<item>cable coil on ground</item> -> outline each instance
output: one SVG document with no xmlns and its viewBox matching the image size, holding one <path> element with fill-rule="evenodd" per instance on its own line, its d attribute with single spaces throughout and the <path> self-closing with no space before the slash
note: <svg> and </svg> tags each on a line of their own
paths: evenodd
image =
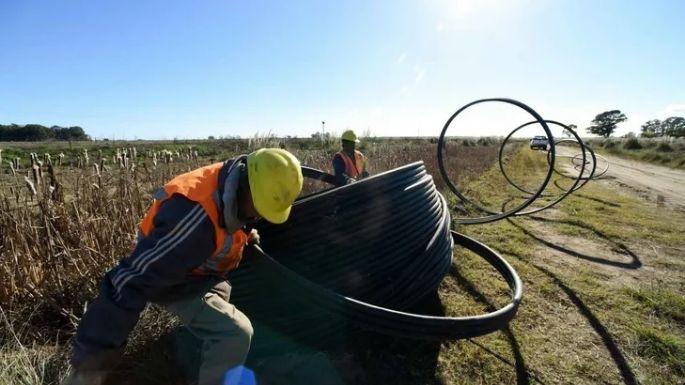
<svg viewBox="0 0 685 385">
<path fill-rule="evenodd" d="M 438 192 L 422 162 L 417 162 L 341 187 L 313 194 L 294 203 L 289 221 L 284 225 L 259 224 L 263 249 L 251 248 L 243 264 L 229 277 L 233 285 L 232 301 L 256 322 L 257 336 L 263 331 L 273 330 L 290 338 L 331 338 L 349 326 L 395 336 L 423 339 L 456 339 L 478 336 L 503 328 L 515 315 L 522 296 L 522 284 L 515 270 L 496 252 L 479 242 L 450 230 L 450 215 L 444 198 Z M 430 293 L 434 292 L 452 265 L 454 243 L 481 256 L 503 276 L 512 291 L 511 303 L 489 314 L 461 317 L 439 317 L 404 312 Z M 313 169 L 305 169 L 305 176 L 321 180 L 330 180 L 330 175 Z"/>
<path fill-rule="evenodd" d="M 605 174 L 608 168 L 608 161 L 593 151 L 570 126 L 556 121 L 543 119 L 534 109 L 516 100 L 505 98 L 488 98 L 474 101 L 465 105 L 456 111 L 445 123 L 438 140 L 437 156 L 440 172 L 448 188 L 460 199 L 462 203 L 477 210 L 483 215 L 476 217 L 470 216 L 454 218 L 454 222 L 461 224 L 476 224 L 489 223 L 516 216 L 523 216 L 543 211 L 558 204 L 593 179 L 597 179 Z M 531 115 L 534 119 L 515 128 L 500 142 L 498 158 L 500 172 L 508 184 L 517 190 L 526 194 L 523 201 L 513 207 L 499 211 L 486 207 L 477 200 L 467 197 L 455 181 L 451 181 L 445 166 L 447 131 L 461 113 L 471 107 L 479 104 L 492 102 L 508 104 L 518 108 Z M 507 173 L 504 166 L 505 154 L 505 146 L 511 141 L 516 146 L 526 142 L 519 138 L 513 140 L 516 133 L 522 129 L 534 125 L 538 125 L 545 135 L 546 141 L 546 152 L 547 170 L 539 186 L 535 189 L 526 189 L 516 184 Z M 561 194 L 551 194 L 546 190 L 553 174 L 566 178 L 575 180 L 570 187 L 562 187 L 557 180 L 552 184 L 560 190 Z M 554 139 L 550 126 L 560 127 L 568 138 Z M 579 146 L 580 152 L 576 154 L 568 154 L 568 146 L 569 142 Z M 536 207 L 533 203 L 542 198 L 552 199 Z M 597 172 L 597 164 L 600 158 L 606 165 Z M 565 168 L 576 171 L 577 175 L 568 175 Z M 563 159 L 570 160 L 569 164 L 563 165 L 559 161 Z M 559 154 L 557 148 L 560 144 L 563 151 Z"/>
</svg>

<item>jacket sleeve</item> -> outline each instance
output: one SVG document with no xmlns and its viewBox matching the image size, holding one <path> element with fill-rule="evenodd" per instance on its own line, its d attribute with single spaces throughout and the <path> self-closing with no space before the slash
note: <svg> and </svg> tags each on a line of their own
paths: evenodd
<svg viewBox="0 0 685 385">
<path fill-rule="evenodd" d="M 334 171 L 335 181 L 337 186 L 342 186 L 349 183 L 351 178 L 345 173 L 345 162 L 339 154 L 336 154 L 333 158 L 332 163 Z"/>
<path fill-rule="evenodd" d="M 116 364 L 126 342 L 127 337 L 137 322 L 140 314 L 147 302 L 169 287 L 182 283 L 190 272 L 212 254 L 215 248 L 214 228 L 204 209 L 198 204 L 178 195 L 174 195 L 162 203 L 154 220 L 154 227 L 148 236 L 140 239 L 133 252 L 105 275 L 98 296 L 88 307 L 80 322 L 74 342 L 74 351 L 71 364 L 77 369 L 94 370 L 106 369 Z"/>
</svg>

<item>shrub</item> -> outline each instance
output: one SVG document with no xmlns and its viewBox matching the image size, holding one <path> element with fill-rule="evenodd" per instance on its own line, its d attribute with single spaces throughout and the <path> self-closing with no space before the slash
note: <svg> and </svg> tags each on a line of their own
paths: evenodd
<svg viewBox="0 0 685 385">
<path fill-rule="evenodd" d="M 665 142 L 661 142 L 656 148 L 656 151 L 663 152 L 673 152 L 674 150 L 669 144 Z"/>
<path fill-rule="evenodd" d="M 646 161 L 653 162 L 663 162 L 665 158 L 660 154 L 652 152 L 648 152 L 641 156 L 641 159 Z"/>
<path fill-rule="evenodd" d="M 494 144 L 495 141 L 492 138 L 488 137 L 481 137 L 477 140 L 477 144 L 484 146 L 488 146 Z"/>
<path fill-rule="evenodd" d="M 623 144 L 623 148 L 627 150 L 638 150 L 643 148 L 638 139 L 634 138 L 630 138 Z"/>
</svg>

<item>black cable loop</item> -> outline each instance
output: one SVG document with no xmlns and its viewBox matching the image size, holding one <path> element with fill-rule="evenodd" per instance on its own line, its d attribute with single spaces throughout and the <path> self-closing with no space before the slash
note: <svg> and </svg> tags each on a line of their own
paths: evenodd
<svg viewBox="0 0 685 385">
<path fill-rule="evenodd" d="M 462 112 L 466 109 L 476 104 L 487 102 L 501 102 L 511 104 L 520 108 L 532 115 L 535 119 L 543 128 L 548 138 L 548 143 L 550 143 L 550 155 L 553 162 L 555 155 L 555 148 L 552 134 L 550 129 L 545 120 L 534 110 L 530 107 L 516 100 L 504 98 L 490 98 L 477 100 L 462 107 L 453 114 L 446 122 L 441 132 L 438 142 L 438 151 L 437 153 L 440 172 L 448 188 L 464 202 L 469 204 L 490 215 L 475 218 L 465 217 L 453 218 L 456 223 L 468 224 L 489 223 L 509 217 L 531 205 L 542 193 L 545 189 L 550 179 L 553 172 L 551 165 L 543 182 L 537 191 L 532 194 L 519 205 L 507 211 L 503 211 L 499 212 L 485 207 L 468 199 L 452 182 L 449 178 L 444 165 L 443 152 L 445 145 L 445 135 L 448 128 L 454 119 Z"/>
<path fill-rule="evenodd" d="M 595 154 L 596 158 L 600 158 L 604 160 L 604 162 L 606 165 L 602 170 L 596 173 L 593 177 L 593 179 L 598 179 L 605 175 L 608 170 L 609 166 L 609 162 L 604 156 L 597 154 L 588 147 L 591 151 Z"/>
<path fill-rule="evenodd" d="M 559 203 L 573 192 L 577 190 L 577 186 L 581 182 L 584 170 L 584 167 L 579 173 L 571 187 L 567 189 L 561 188 L 557 183 L 555 186 L 565 192 L 560 195 L 553 201 L 541 207 L 535 208 L 525 211 L 521 211 L 513 214 L 513 216 L 521 216 L 533 214 L 550 208 Z M 509 183 L 518 190 L 531 195 L 534 193 L 525 190 L 512 181 L 506 172 L 503 165 L 502 158 L 504 146 L 511 137 L 518 131 L 523 128 L 539 122 L 533 121 L 523 124 L 513 130 L 505 139 L 500 146 L 499 155 L 499 167 L 502 174 Z M 565 124 L 551 120 L 544 120 L 549 124 L 557 125 L 568 131 L 575 139 L 575 143 L 578 143 L 581 149 L 582 160 L 583 164 L 587 164 L 585 146 L 582 140 L 576 132 Z M 556 160 L 558 160 L 558 155 L 555 159 L 548 150 L 547 157 L 548 166 L 556 173 L 559 174 L 556 170 Z M 574 140 L 569 138 L 563 138 L 565 139 L 551 140 L 555 147 L 557 144 Z M 594 174 L 594 166 L 592 172 Z"/>
<path fill-rule="evenodd" d="M 571 162 L 574 166 L 574 170 L 579 171 L 579 175 L 578 178 L 581 182 L 571 190 L 574 192 L 578 190 L 587 184 L 591 180 L 595 177 L 595 173 L 597 168 L 597 160 L 595 152 L 590 148 L 585 146 L 581 153 L 575 155 L 571 158 Z M 576 165 L 575 160 L 579 157 L 582 159 L 587 157 L 583 155 L 587 152 L 590 154 L 592 161 L 581 160 L 581 165 Z M 584 176 L 582 174 L 587 168 L 586 166 L 591 163 L 592 165 L 588 176 Z M 555 172 L 559 175 L 566 178 L 573 178 L 561 172 L 558 172 L 555 168 Z M 564 141 L 573 141 L 573 139 L 560 139 L 557 143 Z M 559 189 L 566 190 L 561 187 L 555 182 L 555 184 Z"/>
</svg>

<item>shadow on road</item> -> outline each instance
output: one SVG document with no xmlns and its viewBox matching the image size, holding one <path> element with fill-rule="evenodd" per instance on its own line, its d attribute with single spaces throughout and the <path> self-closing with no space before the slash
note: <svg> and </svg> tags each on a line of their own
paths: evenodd
<svg viewBox="0 0 685 385">
<path fill-rule="evenodd" d="M 552 219 L 536 216 L 529 216 L 527 217 L 539 222 L 554 224 L 564 224 L 581 228 L 592 232 L 599 237 L 608 242 L 621 252 L 631 258 L 630 262 L 623 262 L 615 261 L 602 257 L 589 255 L 558 244 L 545 239 L 535 234 L 530 230 L 511 219 L 507 219 L 508 222 L 531 238 L 548 247 L 574 257 L 601 264 L 628 269 L 639 269 L 642 265 L 640 258 L 625 245 L 602 232 L 593 226 L 576 220 L 562 220 Z"/>
<path fill-rule="evenodd" d="M 567 296 L 572 303 L 577 307 L 579 311 L 588 321 L 590 325 L 601 338 L 620 372 L 625 384 L 634 385 L 638 383 L 627 361 L 621 352 L 618 346 L 606 328 L 601 322 L 580 298 L 577 293 L 553 273 L 547 269 L 531 262 L 526 258 L 506 250 L 497 250 L 503 253 L 514 256 L 549 277 Z M 562 220 L 550 219 L 537 216 L 528 216 L 529 218 L 541 222 L 555 224 L 563 224 L 575 226 L 591 231 L 596 235 L 614 245 L 632 258 L 631 263 L 622 263 L 580 253 L 544 239 L 536 235 L 530 230 L 508 218 L 508 222 L 531 238 L 552 249 L 583 259 L 596 263 L 630 269 L 637 269 L 642 265 L 638 256 L 636 255 L 623 244 L 614 240 L 591 225 L 575 220 Z"/>
<path fill-rule="evenodd" d="M 507 254 L 515 257 L 549 277 L 567 296 L 572 303 L 577 307 L 579 311 L 588 321 L 590 325 L 600 337 L 603 343 L 609 352 L 622 377 L 625 384 L 630 385 L 637 385 L 638 383 L 627 361 L 611 335 L 606 328 L 577 294 L 577 293 L 553 273 L 545 268 L 532 263 L 527 258 L 506 251 Z"/>
</svg>

